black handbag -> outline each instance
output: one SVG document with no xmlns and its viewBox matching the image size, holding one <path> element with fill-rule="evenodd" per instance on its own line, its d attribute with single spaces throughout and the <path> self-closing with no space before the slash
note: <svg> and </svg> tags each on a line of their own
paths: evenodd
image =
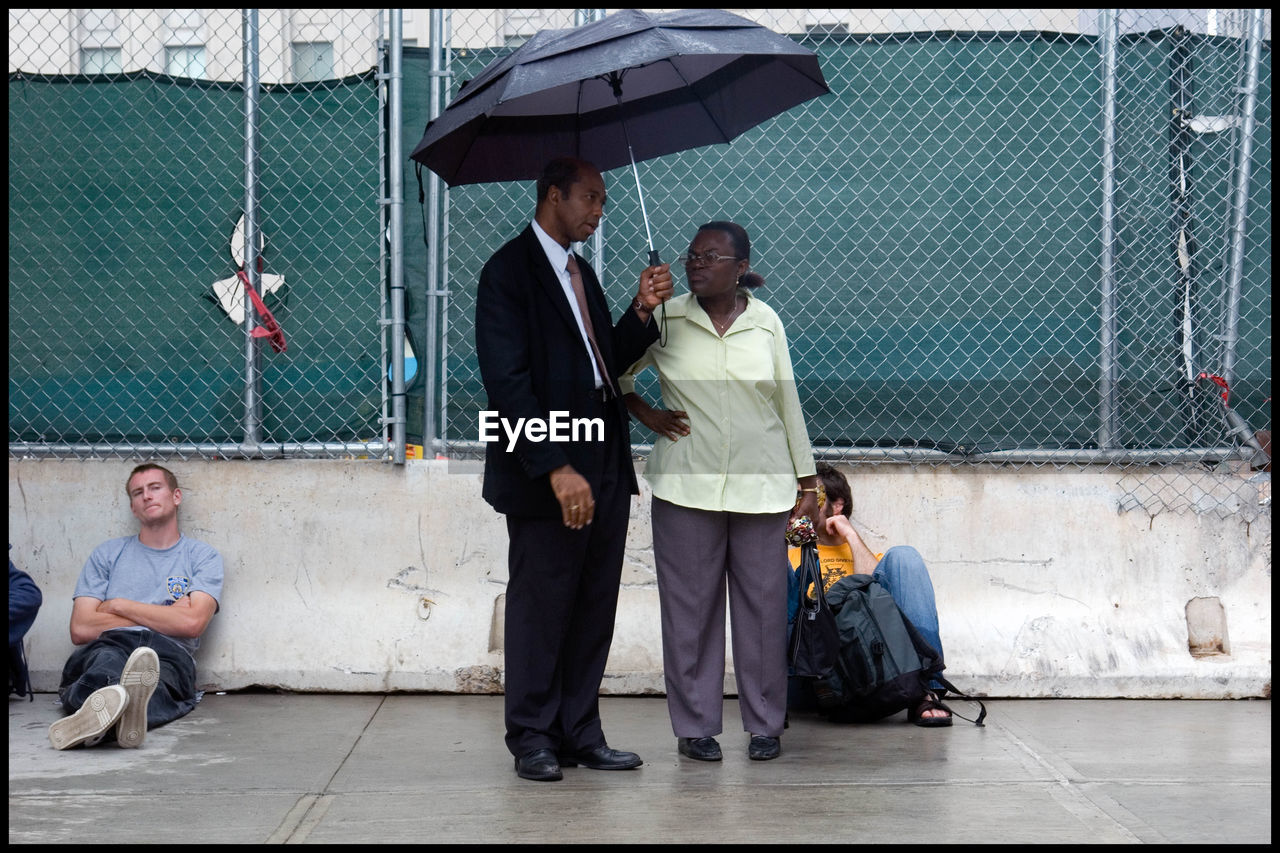
<svg viewBox="0 0 1280 853">
<path fill-rule="evenodd" d="M 839 635 L 833 614 L 825 598 L 817 553 L 816 543 L 811 542 L 801 546 L 801 556 L 799 568 L 795 570 L 798 604 L 789 644 L 788 663 L 796 677 L 826 678 L 833 672 L 839 653 Z M 809 592 L 812 588 L 815 597 L 810 598 Z"/>
</svg>

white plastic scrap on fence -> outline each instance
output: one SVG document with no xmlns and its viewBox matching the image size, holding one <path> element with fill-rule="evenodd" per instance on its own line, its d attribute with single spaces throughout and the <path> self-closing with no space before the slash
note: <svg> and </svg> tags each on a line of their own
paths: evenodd
<svg viewBox="0 0 1280 853">
<path fill-rule="evenodd" d="M 212 289 L 219 305 L 236 324 L 241 325 L 245 322 L 245 297 L 244 286 L 237 274 L 228 278 L 213 282 Z M 230 239 L 230 252 L 239 269 L 244 269 L 244 217 L 242 214 Z M 284 285 L 285 279 L 283 275 L 261 273 L 261 279 L 263 295 L 274 293 Z M 260 232 L 259 237 L 260 252 L 264 247 L 265 240 Z"/>
</svg>

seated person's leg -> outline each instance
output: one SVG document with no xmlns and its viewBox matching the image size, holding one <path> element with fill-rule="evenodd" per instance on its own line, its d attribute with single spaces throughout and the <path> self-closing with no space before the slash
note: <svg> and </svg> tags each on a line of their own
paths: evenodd
<svg viewBox="0 0 1280 853">
<path fill-rule="evenodd" d="M 193 710 L 198 702 L 200 694 L 196 687 L 196 665 L 189 653 L 176 643 L 161 635 L 151 634 L 146 641 L 158 654 L 160 666 L 160 681 L 148 704 L 148 728 L 154 728 L 176 720 Z"/>
<path fill-rule="evenodd" d="M 110 684 L 118 684 L 122 669 L 132 649 L 117 642 L 108 634 L 74 650 L 65 664 L 58 692 L 65 714 L 70 714 L 78 710 L 93 691 Z"/>
<path fill-rule="evenodd" d="M 889 549 L 880 560 L 873 575 L 878 582 L 889 591 L 903 613 L 920 632 L 926 641 L 940 653 L 944 654 L 939 632 L 939 623 L 933 586 L 923 559 L 917 550 L 910 546 L 896 546 Z"/>
</svg>

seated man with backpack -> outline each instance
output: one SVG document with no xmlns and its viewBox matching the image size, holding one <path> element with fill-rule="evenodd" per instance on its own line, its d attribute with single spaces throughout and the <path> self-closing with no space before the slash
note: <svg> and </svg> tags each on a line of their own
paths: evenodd
<svg viewBox="0 0 1280 853">
<path fill-rule="evenodd" d="M 912 546 L 894 546 L 880 556 L 871 552 L 850 522 L 852 498 L 849 483 L 841 472 L 829 464 L 818 463 L 817 473 L 826 494 L 813 525 L 817 538 L 817 554 L 825 593 L 830 593 L 840 579 L 853 575 L 870 576 L 892 596 L 892 600 L 928 646 L 935 650 L 938 671 L 919 691 L 920 695 L 907 709 L 910 722 L 923 727 L 951 726 L 953 713 L 940 701 L 947 685 L 941 681 L 942 647 L 933 587 L 922 557 Z M 788 706 L 800 710 L 819 708 L 830 711 L 832 702 L 848 700 L 831 696 L 828 685 L 822 680 L 792 677 Z M 800 567 L 801 547 L 790 547 L 789 554 L 793 570 Z"/>
</svg>

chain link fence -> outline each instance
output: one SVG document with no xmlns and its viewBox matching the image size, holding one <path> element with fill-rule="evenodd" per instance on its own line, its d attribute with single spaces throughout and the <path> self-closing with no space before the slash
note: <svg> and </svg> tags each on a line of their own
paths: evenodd
<svg viewBox="0 0 1280 853">
<path fill-rule="evenodd" d="M 363 453 L 385 441 L 386 357 L 382 331 L 386 245 L 381 232 L 385 131 L 376 72 L 382 12 L 277 10 L 11 10 L 9 55 L 10 229 L 9 439 L 11 455 L 96 456 L 170 455 L 203 457 Z M 254 286 L 272 320 L 250 306 L 242 275 Z M 245 245 L 260 247 L 258 264 L 246 257 Z M 257 83 L 245 97 L 246 68 Z"/>
<path fill-rule="evenodd" d="M 822 456 L 852 463 L 1110 465 L 1132 485 L 1132 506 L 1240 512 L 1251 474 L 1269 458 L 1271 375 L 1271 12 L 1223 10 L 735 10 L 817 51 L 832 91 L 722 145 L 639 164 L 656 245 L 666 261 L 683 252 L 698 224 L 725 217 L 748 229 L 765 299 L 785 322 L 812 440 Z M 214 297 L 213 283 L 235 277 L 228 243 L 246 203 L 242 13 L 201 12 L 198 21 L 143 11 L 102 22 L 97 10 L 41 12 L 10 11 L 10 445 L 12 453 L 134 453 L 139 446 L 221 456 L 254 427 L 246 378 L 246 331 Z M 406 160 L 431 115 L 432 80 L 442 109 L 465 81 L 539 30 L 585 24 L 607 10 L 458 10 L 404 12 L 401 122 L 392 127 L 377 69 L 392 15 L 376 10 L 260 12 L 262 290 L 289 342 L 284 353 L 260 349 L 260 442 L 288 453 L 388 452 L 388 259 L 385 161 L 389 138 L 399 133 L 405 205 L 403 251 L 408 440 L 454 457 L 474 452 L 484 395 L 473 351 L 474 284 L 485 260 L 533 215 L 532 182 L 445 188 Z M 623 310 L 647 247 L 631 170 L 613 170 L 603 235 L 585 246 L 617 311 Z M 656 401 L 657 379 L 648 373 L 639 390 Z M 108 31 L 125 34 L 114 62 Z M 635 424 L 639 453 L 652 437 Z"/>
<path fill-rule="evenodd" d="M 882 14 L 845 10 L 748 10 L 744 14 L 816 50 L 832 91 L 722 146 L 659 158 L 638 166 L 661 257 L 680 255 L 701 222 L 729 218 L 745 226 L 753 241 L 753 266 L 769 283 L 758 293 L 785 322 L 812 440 L 822 456 L 852 463 L 1055 465 L 1106 464 L 1125 474 L 1129 508 L 1239 512 L 1256 505 L 1257 486 L 1249 482 L 1270 426 L 1271 314 L 1270 17 L 1251 40 L 1248 11 L 1134 10 L 921 10 Z M 474 448 L 477 413 L 486 403 L 472 348 L 473 284 L 489 254 L 523 227 L 534 207 L 530 184 L 462 186 L 448 191 L 448 311 L 439 331 L 449 350 L 439 429 L 452 456 Z M 564 10 L 501 20 L 471 9 L 451 11 L 447 95 L 540 28 L 574 26 Z M 610 196 L 602 244 L 586 244 L 617 312 L 625 308 L 648 245 L 629 168 L 607 174 Z M 651 371 L 639 388 L 653 402 L 660 396 Z M 638 423 L 632 438 L 653 440 Z"/>
</svg>

